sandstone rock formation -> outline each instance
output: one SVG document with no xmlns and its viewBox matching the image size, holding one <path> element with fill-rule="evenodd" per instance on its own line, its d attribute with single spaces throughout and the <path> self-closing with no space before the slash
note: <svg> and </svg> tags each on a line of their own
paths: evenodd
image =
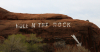
<svg viewBox="0 0 100 52">
<path fill-rule="evenodd" d="M 59 19 L 57 20 L 64 19 L 73 19 L 70 17 L 65 15 L 59 14 L 28 14 L 16 13 L 10 12 L 2 8 L 0 8 L 0 20 L 53 20 L 51 19 L 55 20 Z"/>
<path fill-rule="evenodd" d="M 89 49 L 90 50 L 92 51 L 90 52 L 100 52 L 100 38 L 99 40 L 100 36 L 100 32 L 99 27 L 92 23 L 87 21 L 75 19 L 73 19 L 70 17 L 66 15 L 58 14 L 28 14 L 16 13 L 10 12 L 4 9 L 0 8 L 0 36 L 5 37 L 5 39 L 8 35 L 17 34 L 22 33 L 20 34 L 27 35 L 33 33 L 33 34 L 37 34 L 37 36 L 39 36 L 43 38 L 44 38 L 44 42 L 49 43 L 53 43 L 59 39 L 63 39 L 66 43 L 67 44 L 75 45 L 78 43 L 70 36 L 74 34 L 78 39 L 80 43 L 81 42 L 82 42 L 82 46 L 83 46 Z"/>
</svg>

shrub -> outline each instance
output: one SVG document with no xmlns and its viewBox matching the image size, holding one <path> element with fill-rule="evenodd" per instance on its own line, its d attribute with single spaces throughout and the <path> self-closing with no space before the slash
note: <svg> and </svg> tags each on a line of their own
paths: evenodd
<svg viewBox="0 0 100 52">
<path fill-rule="evenodd" d="M 41 47 L 46 44 L 43 43 L 38 43 L 43 40 L 44 39 L 42 39 L 38 37 L 36 37 L 36 34 L 30 34 L 30 37 L 27 37 L 21 34 L 19 34 L 13 35 L 15 34 L 8 36 L 8 38 L 2 43 L 4 44 L 0 44 L 0 51 L 5 52 L 43 52 L 43 50 L 39 48 Z M 28 42 L 27 41 L 27 40 L 31 42 L 30 43 Z"/>
<path fill-rule="evenodd" d="M 56 48 L 65 48 L 66 44 L 65 41 L 58 41 L 53 44 Z"/>
<path fill-rule="evenodd" d="M 66 45 L 66 48 L 60 49 L 55 50 L 58 52 L 91 52 L 89 50 L 84 48 L 85 47 L 80 46 L 76 46 Z"/>
<path fill-rule="evenodd" d="M 27 52 L 27 48 L 26 44 L 27 44 L 25 41 L 25 36 L 24 36 L 21 34 L 13 35 L 15 34 L 8 36 L 8 40 L 7 38 L 1 46 L 1 47 L 0 51 L 7 52 Z"/>
<path fill-rule="evenodd" d="M 45 52 L 40 48 L 44 46 L 42 45 L 45 45 L 45 43 L 39 43 L 44 40 L 43 39 L 39 37 L 36 37 L 36 34 L 31 34 L 30 37 L 27 38 L 27 41 L 29 41 L 28 48 L 29 52 Z"/>
<path fill-rule="evenodd" d="M 36 37 L 36 34 L 30 34 L 30 36 L 25 39 L 30 43 L 38 43 L 44 40 L 40 37 Z"/>
</svg>

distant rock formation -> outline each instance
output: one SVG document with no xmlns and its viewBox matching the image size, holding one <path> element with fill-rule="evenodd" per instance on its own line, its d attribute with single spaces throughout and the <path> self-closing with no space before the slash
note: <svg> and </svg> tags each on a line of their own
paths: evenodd
<svg viewBox="0 0 100 52">
<path fill-rule="evenodd" d="M 0 8 L 0 36 L 5 37 L 5 39 L 8 35 L 17 34 L 22 33 L 20 34 L 28 35 L 32 33 L 35 34 L 33 33 L 37 34 L 37 36 L 44 38 L 44 42 L 49 43 L 53 43 L 57 41 L 59 42 L 59 39 L 63 39 L 66 43 L 66 44 L 75 45 L 78 43 L 76 42 L 75 41 L 71 36 L 72 34 L 76 34 L 75 35 L 79 41 L 80 42 L 82 42 L 82 46 L 86 46 L 84 47 L 89 49 L 90 50 L 92 51 L 90 52 L 100 52 L 100 39 L 99 41 L 100 32 L 99 27 L 94 24 L 90 22 L 87 22 L 83 20 L 76 20 L 66 15 L 58 14 L 29 14 L 19 13 L 15 13 L 7 11 L 4 9 Z M 17 25 L 17 29 L 16 27 Z"/>
</svg>

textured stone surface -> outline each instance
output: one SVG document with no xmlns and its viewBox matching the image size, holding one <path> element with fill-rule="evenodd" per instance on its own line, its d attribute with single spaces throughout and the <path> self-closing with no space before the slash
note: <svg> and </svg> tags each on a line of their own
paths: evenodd
<svg viewBox="0 0 100 52">
<path fill-rule="evenodd" d="M 34 35 L 34 33 L 43 38 L 44 38 L 44 42 L 50 43 L 54 43 L 55 41 L 59 41 L 59 38 L 61 41 L 61 39 L 65 41 L 67 45 L 68 44 L 72 45 L 72 44 L 76 45 L 78 43 L 70 36 L 74 34 L 78 39 L 80 43 L 81 42 L 82 42 L 82 46 L 84 46 L 90 50 L 92 51 L 90 52 L 100 52 L 100 31 L 99 27 L 98 27 L 94 24 L 90 22 L 82 20 L 74 19 L 73 19 L 70 17 L 66 15 L 58 14 L 30 14 L 14 13 L 10 12 L 5 10 L 1 8 L 0 9 L 0 35 L 1 37 L 5 37 L 5 39 L 8 35 L 17 34 L 22 33 L 20 34 L 27 35 L 33 33 Z M 32 23 L 35 23 L 35 28 L 33 27 L 32 29 Z M 23 28 L 19 28 L 18 26 L 22 26 L 23 24 Z M 54 24 L 54 23 L 57 23 L 56 28 Z M 40 27 L 39 28 L 39 24 L 37 23 L 41 23 Z M 17 27 L 16 29 L 16 25 L 17 23 Z M 61 22 L 61 27 L 60 25 Z M 47 23 L 49 24 L 46 24 Z"/>
<path fill-rule="evenodd" d="M 16 13 L 10 12 L 2 8 L 0 8 L 0 20 L 55 20 L 59 19 L 57 20 L 64 19 L 72 19 L 72 18 L 66 15 L 58 14 L 47 14 L 49 13 L 45 14 L 28 14 Z"/>
</svg>

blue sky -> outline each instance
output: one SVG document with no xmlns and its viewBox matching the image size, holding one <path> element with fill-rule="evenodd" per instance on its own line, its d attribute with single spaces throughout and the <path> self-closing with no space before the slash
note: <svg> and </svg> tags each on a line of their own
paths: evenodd
<svg viewBox="0 0 100 52">
<path fill-rule="evenodd" d="M 91 22 L 95 24 L 99 27 L 100 27 L 100 0 L 0 0 L 0 7 L 4 8 L 12 12 L 24 13 L 37 14 L 51 13 L 62 14 L 67 15 L 73 18 L 74 19 L 87 20 L 87 19 Z"/>
</svg>

